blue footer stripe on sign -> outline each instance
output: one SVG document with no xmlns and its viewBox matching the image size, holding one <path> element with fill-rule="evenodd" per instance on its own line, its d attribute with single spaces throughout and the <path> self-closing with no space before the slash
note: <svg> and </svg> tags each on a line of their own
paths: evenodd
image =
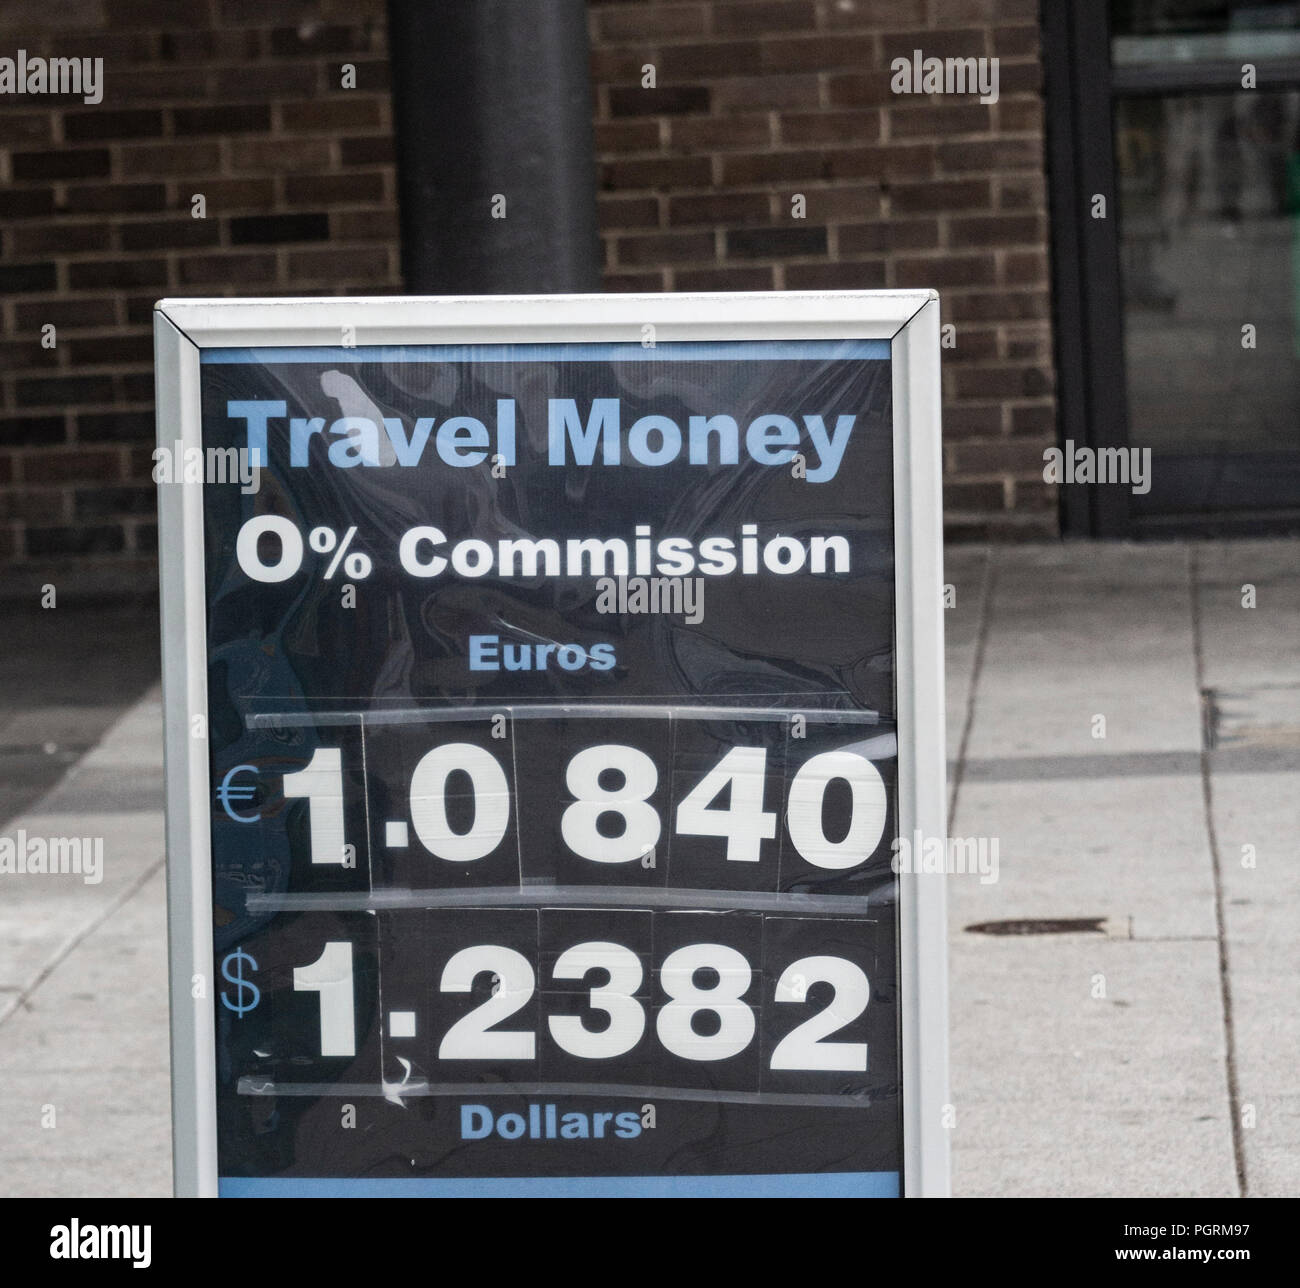
<svg viewBox="0 0 1300 1288">
<path fill-rule="evenodd" d="M 502 1178 L 219 1178 L 220 1197 L 563 1197 L 586 1198 L 612 1197 L 783 1198 L 899 1197 L 899 1172 L 706 1176 Z"/>
</svg>

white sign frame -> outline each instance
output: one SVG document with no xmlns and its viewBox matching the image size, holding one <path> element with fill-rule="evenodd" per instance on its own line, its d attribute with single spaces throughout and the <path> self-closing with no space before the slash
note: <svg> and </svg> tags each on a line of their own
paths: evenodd
<svg viewBox="0 0 1300 1288">
<path fill-rule="evenodd" d="M 201 448 L 200 349 L 214 347 L 481 344 L 872 339 L 890 341 L 892 368 L 899 836 L 946 836 L 939 307 L 935 291 L 899 291 L 425 298 L 400 297 L 162 300 L 154 307 L 158 445 Z M 159 484 L 163 683 L 165 728 L 174 1186 L 177 1196 L 215 1197 L 218 1188 L 210 824 L 212 801 L 207 745 L 207 656 L 202 485 Z M 902 872 L 899 877 L 899 986 L 903 1107 L 903 1194 L 933 1197 L 949 1195 L 947 938 L 944 876 Z"/>
</svg>

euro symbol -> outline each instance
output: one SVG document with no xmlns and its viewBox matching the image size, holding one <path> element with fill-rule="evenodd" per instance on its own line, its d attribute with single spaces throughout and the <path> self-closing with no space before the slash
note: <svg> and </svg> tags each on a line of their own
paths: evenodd
<svg viewBox="0 0 1300 1288">
<path fill-rule="evenodd" d="M 259 814 L 247 815 L 239 815 L 232 807 L 232 803 L 246 803 L 253 800 L 256 789 L 255 785 L 232 785 L 232 780 L 235 775 L 245 771 L 255 775 L 259 772 L 255 766 L 241 763 L 228 771 L 217 790 L 216 795 L 228 816 L 237 823 L 253 823 L 258 821 Z"/>
</svg>

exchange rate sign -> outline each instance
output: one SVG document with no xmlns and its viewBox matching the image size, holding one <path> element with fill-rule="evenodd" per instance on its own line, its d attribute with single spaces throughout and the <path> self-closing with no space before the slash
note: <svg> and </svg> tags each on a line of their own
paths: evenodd
<svg viewBox="0 0 1300 1288">
<path fill-rule="evenodd" d="M 890 1195 L 944 1191 L 942 905 L 937 881 L 896 869 L 897 838 L 942 832 L 936 304 L 928 292 L 895 294 L 427 301 L 165 302 L 159 306 L 159 480 L 163 538 L 178 1189 L 220 1195 L 365 1194 Z"/>
</svg>

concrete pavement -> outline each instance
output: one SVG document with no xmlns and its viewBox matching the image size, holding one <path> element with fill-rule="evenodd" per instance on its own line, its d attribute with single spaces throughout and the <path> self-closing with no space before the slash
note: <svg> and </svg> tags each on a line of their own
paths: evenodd
<svg viewBox="0 0 1300 1288">
<path fill-rule="evenodd" d="M 948 726 L 953 835 L 998 838 L 1000 880 L 950 879 L 954 1192 L 961 1195 L 1215 1195 L 1300 1194 L 1300 865 L 1296 782 L 1300 767 L 1300 542 L 1227 542 L 950 549 L 946 567 L 957 601 L 948 614 Z M 92 886 L 71 877 L 0 877 L 0 1192 L 7 1194 L 160 1194 L 170 1189 L 159 710 L 156 691 L 131 710 L 45 799 L 2 826 L 4 834 L 104 836 L 104 881 Z"/>
<path fill-rule="evenodd" d="M 1300 548 L 1289 542 L 1074 546 L 950 552 L 947 579 L 957 587 L 957 607 L 949 616 L 949 737 L 956 756 L 952 833 L 1000 838 L 1001 878 L 995 885 L 959 876 L 950 881 L 955 1191 L 960 1194 L 1215 1195 L 1300 1193 L 1300 1020 L 1296 776 L 1300 768 L 1300 722 L 1286 724 L 1300 683 Z M 1091 919 L 1105 922 L 1102 931 L 994 936 L 967 929 L 985 922 Z M 1223 695 L 1230 693 L 1236 714 L 1226 729 Z"/>
</svg>

